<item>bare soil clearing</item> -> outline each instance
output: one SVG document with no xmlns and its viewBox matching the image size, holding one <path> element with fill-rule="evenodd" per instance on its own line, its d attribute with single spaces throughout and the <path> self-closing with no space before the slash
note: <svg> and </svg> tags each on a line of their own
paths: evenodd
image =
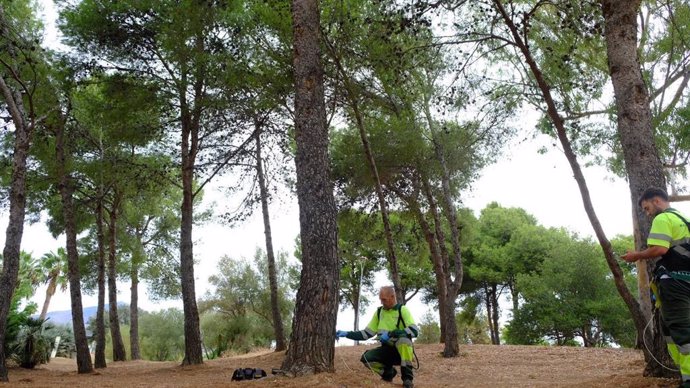
<svg viewBox="0 0 690 388">
<path fill-rule="evenodd" d="M 473 345 L 461 346 L 461 356 L 453 359 L 445 359 L 440 356 L 442 345 L 417 345 L 416 350 L 421 366 L 415 373 L 415 387 L 640 387 L 675 387 L 679 383 L 674 380 L 642 377 L 643 359 L 641 352 L 628 349 L 592 349 L 564 347 L 510 346 Z M 399 376 L 391 383 L 385 383 L 359 363 L 361 353 L 372 346 L 336 347 L 335 358 L 336 372 L 296 378 L 270 376 L 272 368 L 279 368 L 285 353 L 262 352 L 208 361 L 204 365 L 182 367 L 176 362 L 136 361 L 109 363 L 107 368 L 98 370 L 91 374 L 77 375 L 75 360 L 58 358 L 33 370 L 10 368 L 10 384 L 0 384 L 0 387 L 111 387 L 115 388 L 134 387 L 326 387 L 340 388 L 351 387 L 400 387 L 401 383 Z M 260 380 L 231 382 L 232 371 L 241 367 L 261 368 L 269 372 L 269 377 Z"/>
</svg>

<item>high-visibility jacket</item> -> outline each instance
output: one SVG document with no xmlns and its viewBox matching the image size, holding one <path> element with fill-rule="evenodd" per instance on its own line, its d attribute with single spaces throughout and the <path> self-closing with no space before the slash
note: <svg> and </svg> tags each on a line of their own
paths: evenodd
<svg viewBox="0 0 690 388">
<path fill-rule="evenodd" d="M 393 308 L 389 309 L 379 307 L 369 323 L 364 330 L 349 332 L 347 338 L 354 340 L 366 340 L 380 334 L 387 332 L 392 339 L 401 338 L 413 338 L 418 336 L 419 330 L 407 306 L 399 304 L 396 304 Z"/>
<path fill-rule="evenodd" d="M 686 225 L 686 219 L 674 209 L 670 208 L 654 217 L 647 241 L 647 245 L 661 246 L 669 249 L 657 264 L 658 267 L 662 266 L 669 271 L 690 271 L 690 230 L 690 226 Z"/>
</svg>

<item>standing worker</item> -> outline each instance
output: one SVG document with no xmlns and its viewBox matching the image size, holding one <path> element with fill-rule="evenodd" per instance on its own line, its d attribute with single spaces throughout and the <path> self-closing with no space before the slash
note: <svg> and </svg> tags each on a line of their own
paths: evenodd
<svg viewBox="0 0 690 388">
<path fill-rule="evenodd" d="M 690 388 L 690 225 L 686 219 L 670 206 L 668 196 L 664 190 L 656 188 L 647 188 L 639 199 L 639 204 L 646 214 L 653 219 L 647 242 L 648 247 L 641 251 L 630 251 L 621 257 L 624 261 L 631 262 L 661 257 L 654 268 L 654 278 L 651 284 L 657 298 L 657 305 L 660 301 L 662 329 L 671 357 L 679 367 L 682 379 L 681 387 Z"/>
<path fill-rule="evenodd" d="M 397 373 L 393 365 L 400 365 L 401 375 L 404 388 L 413 388 L 413 362 L 414 354 L 412 338 L 417 337 L 419 331 L 407 307 L 401 304 L 397 304 L 395 292 L 392 286 L 381 287 L 379 296 L 382 306 L 378 308 L 372 319 L 365 329 L 360 331 L 337 331 L 335 335 L 339 338 L 345 337 L 357 341 L 369 339 L 377 335 L 382 346 L 368 350 L 362 355 L 361 362 L 367 367 L 379 375 L 385 381 L 391 382 Z"/>
</svg>

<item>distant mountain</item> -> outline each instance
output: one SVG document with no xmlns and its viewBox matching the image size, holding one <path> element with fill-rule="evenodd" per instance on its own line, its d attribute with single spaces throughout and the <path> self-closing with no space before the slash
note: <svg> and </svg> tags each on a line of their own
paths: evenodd
<svg viewBox="0 0 690 388">
<path fill-rule="evenodd" d="M 56 311 L 47 313 L 48 322 L 57 325 L 66 325 L 71 326 L 72 320 L 71 310 L 66 310 L 64 311 Z M 90 307 L 83 308 L 84 320 L 85 325 L 90 319 L 96 315 L 97 311 L 97 306 Z"/>
</svg>

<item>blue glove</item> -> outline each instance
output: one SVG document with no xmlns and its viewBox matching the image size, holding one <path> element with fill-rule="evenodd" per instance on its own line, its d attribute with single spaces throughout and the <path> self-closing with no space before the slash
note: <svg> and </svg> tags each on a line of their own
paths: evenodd
<svg viewBox="0 0 690 388">
<path fill-rule="evenodd" d="M 348 331 L 337 330 L 336 333 L 336 337 L 339 338 L 346 337 L 348 333 Z"/>
<path fill-rule="evenodd" d="M 379 335 L 379 339 L 382 344 L 386 344 L 390 339 L 390 337 L 387 331 Z"/>
</svg>

